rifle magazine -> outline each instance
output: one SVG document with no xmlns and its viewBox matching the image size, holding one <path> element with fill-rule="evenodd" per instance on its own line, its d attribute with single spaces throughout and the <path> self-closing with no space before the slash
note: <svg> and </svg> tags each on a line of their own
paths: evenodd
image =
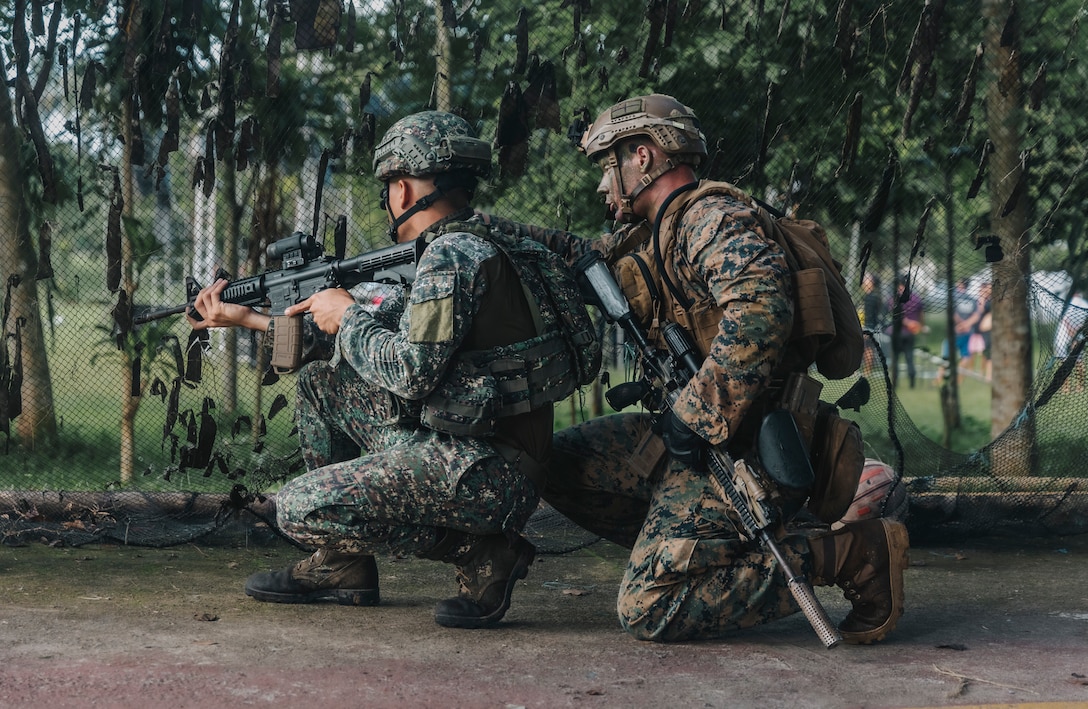
<svg viewBox="0 0 1088 709">
<path fill-rule="evenodd" d="M 278 374 L 287 374 L 295 371 L 301 366 L 303 350 L 303 316 L 273 316 L 272 351 L 270 363 L 274 371 Z"/>
</svg>

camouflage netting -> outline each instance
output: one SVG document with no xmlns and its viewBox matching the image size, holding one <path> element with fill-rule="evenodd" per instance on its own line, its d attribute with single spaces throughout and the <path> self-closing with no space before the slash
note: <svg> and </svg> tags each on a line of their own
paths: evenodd
<svg viewBox="0 0 1088 709">
<path fill-rule="evenodd" d="M 862 425 L 869 456 L 892 465 L 911 494 L 909 526 L 916 541 L 987 533 L 1066 534 L 1088 532 L 1088 409 L 1083 356 L 1085 258 L 1083 202 L 1088 126 L 1082 0 L 1024 3 L 716 0 L 546 0 L 528 7 L 508 2 L 393 0 L 242 1 L 140 0 L 125 3 L 73 2 L 0 4 L 0 150 L 0 326 L 0 533 L 5 541 L 166 545 L 219 535 L 273 535 L 274 492 L 303 468 L 292 418 L 293 377 L 271 374 L 260 338 L 234 332 L 195 338 L 180 315 L 134 324 L 132 318 L 185 303 L 187 275 L 207 284 L 219 267 L 237 278 L 280 267 L 266 257 L 267 245 L 294 232 L 313 234 L 331 255 L 353 256 L 388 245 L 371 162 L 374 142 L 399 116 L 430 107 L 458 112 L 494 145 L 496 171 L 477 193 L 478 206 L 512 218 L 593 235 L 610 228 L 593 193 L 600 173 L 572 145 L 599 110 L 624 97 L 656 91 L 674 95 L 699 114 L 711 154 L 700 176 L 733 182 L 780 210 L 824 223 L 870 334 L 871 349 L 861 373 L 871 384 L 870 399 L 848 414 Z M 544 550 L 563 551 L 594 541 L 543 507 L 528 530 Z M 907 345 L 901 336 L 910 326 L 890 306 L 897 277 L 922 299 L 924 322 Z M 596 386 L 555 408 L 560 422 L 608 413 Z M 989 347 L 980 318 L 959 337 L 956 316 L 990 294 Z M 620 345 L 612 345 L 610 379 L 616 385 L 628 368 Z M 826 384 L 824 398 L 833 402 L 853 386 L 857 377 Z M 866 275 L 879 281 L 866 299 Z"/>
</svg>

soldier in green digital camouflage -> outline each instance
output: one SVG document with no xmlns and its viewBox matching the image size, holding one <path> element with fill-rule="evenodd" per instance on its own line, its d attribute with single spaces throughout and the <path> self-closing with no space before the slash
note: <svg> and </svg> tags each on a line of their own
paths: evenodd
<svg viewBox="0 0 1088 709">
<path fill-rule="evenodd" d="M 792 614 L 798 610 L 773 554 L 742 534 L 737 515 L 700 463 L 707 445 L 724 445 L 736 459 L 749 454 L 758 422 L 773 404 L 778 385 L 790 371 L 804 371 L 811 362 L 789 346 L 794 322 L 793 282 L 782 249 L 762 231 L 744 194 L 730 186 L 700 184 L 693 169 L 706 157 L 706 144 L 693 111 L 671 97 L 651 94 L 621 102 L 604 111 L 586 132 L 580 147 L 604 172 L 599 188 L 616 220 L 628 225 L 602 239 L 582 240 L 564 232 L 539 230 L 533 235 L 572 262 L 589 249 L 601 250 L 643 324 L 654 337 L 665 320 L 677 321 L 690 331 L 705 358 L 696 376 L 681 390 L 673 410 L 654 423 L 646 413 L 619 414 L 590 420 L 557 433 L 544 499 L 583 527 L 632 550 L 617 601 L 621 624 L 637 638 L 664 641 L 711 637 Z M 838 628 L 846 642 L 869 643 L 886 637 L 903 612 L 903 575 L 909 541 L 903 524 L 878 519 L 846 524 L 841 530 L 813 539 L 780 530 L 780 546 L 789 561 L 816 585 L 839 585 L 853 606 Z M 642 257 L 638 269 L 621 257 L 634 250 Z"/>
<path fill-rule="evenodd" d="M 324 290 L 287 310 L 287 316 L 309 313 L 317 327 L 331 337 L 331 360 L 308 362 L 298 373 L 297 422 L 307 472 L 286 484 L 277 496 L 278 525 L 289 536 L 318 551 L 288 569 L 251 575 L 245 593 L 260 601 L 302 603 L 336 599 L 340 604 L 371 605 L 380 602 L 375 554 L 411 554 L 456 565 L 460 594 L 438 604 L 434 618 L 443 626 L 470 628 L 494 625 L 506 614 L 516 580 L 525 577 L 536 550 L 520 532 L 537 505 L 543 470 L 551 449 L 554 403 L 570 394 L 599 364 L 599 346 L 593 338 L 578 340 L 590 356 L 575 363 L 563 314 L 555 312 L 556 284 L 539 260 L 545 256 L 569 274 L 565 264 L 538 243 L 489 227 L 469 206 L 478 179 L 487 176 L 491 166 L 490 145 L 476 137 L 467 121 L 448 113 L 428 111 L 395 122 L 375 149 L 374 165 L 394 242 L 416 241 L 421 254 L 407 298 L 387 298 L 377 313 L 340 288 Z M 194 328 L 239 325 L 262 331 L 275 326 L 266 315 L 219 300 L 224 280 L 203 290 L 194 303 L 204 320 L 189 319 Z"/>
</svg>

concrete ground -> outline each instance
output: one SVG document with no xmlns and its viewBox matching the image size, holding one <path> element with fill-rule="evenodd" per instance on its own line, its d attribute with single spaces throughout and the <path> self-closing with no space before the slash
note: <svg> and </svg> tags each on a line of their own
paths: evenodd
<svg viewBox="0 0 1088 709">
<path fill-rule="evenodd" d="M 323 707 L 879 707 L 995 705 L 1088 706 L 1088 536 L 1039 540 L 983 540 L 964 545 L 915 548 L 906 579 L 907 611 L 897 631 L 881 645 L 824 649 L 801 615 L 717 641 L 663 645 L 635 641 L 620 630 L 613 607 L 625 559 L 622 549 L 603 542 L 564 556 L 541 556 L 515 594 L 511 610 L 500 628 L 474 631 L 444 629 L 433 623 L 432 606 L 455 589 L 449 566 L 413 559 L 379 559 L 383 604 L 376 608 L 260 604 L 242 594 L 242 581 L 250 572 L 287 565 L 301 555 L 283 543 L 228 547 L 193 544 L 164 549 L 111 546 L 52 548 L 43 544 L 0 548 L 0 707 L 14 707 Z M 834 589 L 818 590 L 832 618 L 842 618 L 849 606 Z"/>
</svg>

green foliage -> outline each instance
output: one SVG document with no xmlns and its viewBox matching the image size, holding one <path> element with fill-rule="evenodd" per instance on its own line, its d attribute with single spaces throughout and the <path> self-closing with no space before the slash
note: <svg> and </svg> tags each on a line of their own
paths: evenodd
<svg viewBox="0 0 1088 709">
<path fill-rule="evenodd" d="M 702 176 L 733 181 L 743 188 L 826 223 L 841 261 L 864 242 L 872 246 L 868 270 L 903 269 L 920 230 L 916 263 L 942 270 L 950 245 L 954 278 L 986 272 L 974 239 L 990 230 L 989 180 L 968 200 L 986 141 L 985 91 L 993 79 L 983 72 L 963 119 L 956 113 L 983 28 L 977 3 L 943 3 L 928 76 L 919 76 L 921 54 L 911 52 L 919 20 L 935 3 L 889 3 L 872 0 L 769 3 L 731 0 L 679 2 L 674 34 L 643 61 L 651 29 L 646 2 L 545 0 L 528 6 L 509 2 L 457 3 L 458 23 L 449 29 L 453 105 L 490 141 L 497 137 L 501 97 L 510 84 L 528 90 L 528 70 L 518 66 L 518 49 L 527 50 L 527 64 L 550 62 L 555 71 L 560 128 L 531 127 L 523 175 L 502 170 L 478 191 L 478 205 L 514 218 L 594 236 L 607 226 L 594 191 L 600 174 L 573 146 L 566 130 L 584 112 L 592 120 L 602 109 L 629 95 L 657 91 L 673 94 L 698 112 L 712 152 Z M 141 3 L 140 23 L 122 15 L 129 6 L 80 0 L 61 4 L 67 18 L 78 9 L 84 22 L 77 55 L 71 34 L 61 37 L 71 50 L 68 78 L 79 78 L 92 60 L 104 68 L 91 108 L 81 111 L 82 155 L 75 152 L 75 99 L 61 97 L 56 71 L 42 102 L 61 190 L 58 206 L 41 203 L 33 148 L 25 139 L 19 147 L 34 224 L 53 222 L 57 335 L 51 350 L 64 440 L 90 448 L 117 426 L 117 344 L 107 326 L 114 297 L 104 289 L 102 251 L 109 191 L 98 177 L 120 161 L 123 98 L 138 95 L 147 164 L 137 167 L 132 219 L 124 221 L 143 295 L 174 299 L 195 255 L 193 233 L 233 234 L 224 226 L 240 215 L 240 237 L 258 254 L 263 230 L 310 228 L 319 155 L 333 153 L 321 211 L 323 227 L 342 211 L 350 217 L 349 253 L 385 245 L 368 144 L 397 118 L 435 103 L 437 34 L 435 2 L 354 3 L 359 12 L 354 50 L 296 51 L 289 22 L 284 28 L 277 86 L 270 84 L 268 4 L 242 1 L 237 45 L 222 67 L 230 3 L 157 0 Z M 1026 84 L 1045 66 L 1044 91 L 1024 97 L 1027 200 L 1035 268 L 1065 268 L 1081 282 L 1088 273 L 1083 210 L 1077 196 L 1085 193 L 1083 36 L 1077 30 L 1084 13 L 1081 0 L 1020 4 L 1022 73 Z M 247 78 L 253 92 L 233 105 L 237 119 L 256 118 L 261 138 L 236 194 L 205 204 L 192 178 L 220 109 L 224 72 Z M 144 382 L 177 376 L 171 337 L 185 337 L 181 323 L 142 328 L 121 342 L 132 356 L 140 351 Z M 156 191 L 147 169 L 164 134 L 167 87 L 176 70 L 181 93 L 180 142 Z M 964 387 L 964 424 L 952 440 L 957 451 L 974 450 L 988 441 L 989 404 Z M 929 439 L 942 439 L 935 388 L 902 393 L 907 410 Z M 162 448 L 162 426 L 140 416 L 140 444 Z M 884 210 L 876 210 L 880 177 L 892 156 L 894 178 Z M 939 352 L 943 313 L 934 314 L 926 347 Z M 255 194 L 270 179 L 279 203 L 266 209 Z M 105 413 L 75 425 L 74 405 Z M 376 133 L 364 136 L 364 111 L 375 116 Z M 145 55 L 131 84 L 126 60 Z M 198 7 L 198 26 L 181 19 L 185 7 Z M 529 29 L 523 47 L 516 31 L 522 11 Z M 159 230 L 152 221 L 165 214 L 179 223 Z M 360 87 L 370 78 L 370 100 L 359 106 Z M 83 209 L 75 204 L 78 177 L 83 177 Z M 855 126 L 848 116 L 856 98 L 862 110 Z M 140 37 L 127 38 L 119 28 L 141 26 Z M 920 231 L 921 215 L 935 197 L 927 226 Z M 14 6 L 0 3 L 0 16 L 8 21 Z M 10 40 L 9 22 L 0 22 L 0 37 Z M 869 213 L 871 231 L 855 229 Z M 220 189 L 224 155 L 216 155 Z M 74 340 L 70 326 L 86 317 Z M 98 375 L 83 382 L 88 366 Z"/>
</svg>

